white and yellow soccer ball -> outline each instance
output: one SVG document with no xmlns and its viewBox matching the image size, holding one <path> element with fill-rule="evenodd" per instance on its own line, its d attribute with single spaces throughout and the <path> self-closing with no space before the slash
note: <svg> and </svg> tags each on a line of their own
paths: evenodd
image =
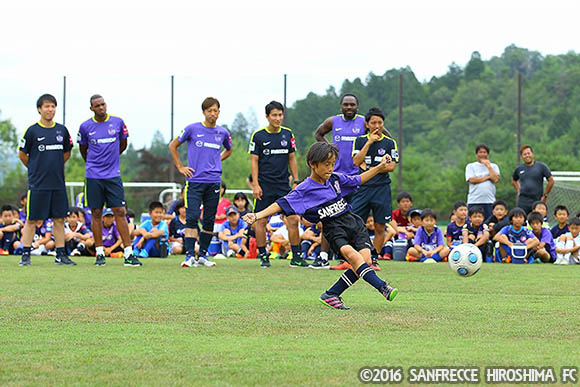
<svg viewBox="0 0 580 387">
<path fill-rule="evenodd" d="M 462 277 L 468 277 L 474 275 L 480 270 L 482 263 L 482 255 L 479 248 L 472 244 L 462 244 L 455 247 L 449 254 L 448 261 L 449 266 L 452 271 Z"/>
</svg>

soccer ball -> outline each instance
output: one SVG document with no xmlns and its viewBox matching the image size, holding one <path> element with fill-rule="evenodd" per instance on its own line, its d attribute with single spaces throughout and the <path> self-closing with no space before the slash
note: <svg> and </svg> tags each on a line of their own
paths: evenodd
<svg viewBox="0 0 580 387">
<path fill-rule="evenodd" d="M 448 263 L 451 270 L 460 276 L 467 277 L 474 275 L 480 270 L 482 263 L 482 256 L 479 248 L 472 244 L 461 244 L 453 249 L 449 255 Z"/>
</svg>

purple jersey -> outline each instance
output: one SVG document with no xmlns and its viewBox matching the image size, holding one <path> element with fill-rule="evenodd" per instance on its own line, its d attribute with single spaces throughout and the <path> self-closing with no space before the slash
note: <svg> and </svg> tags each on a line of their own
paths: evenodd
<svg viewBox="0 0 580 387">
<path fill-rule="evenodd" d="M 415 237 L 414 242 L 415 245 L 419 245 L 423 249 L 427 251 L 435 250 L 439 246 L 444 245 L 443 234 L 441 230 L 435 225 L 433 231 L 430 235 L 421 225 L 418 230 Z"/>
<path fill-rule="evenodd" d="M 183 129 L 182 133 L 178 136 L 177 140 L 181 143 L 188 141 L 188 166 L 194 169 L 193 177 L 185 179 L 190 182 L 209 183 L 219 183 L 221 180 L 221 174 L 222 170 L 221 163 L 221 148 L 222 144 L 227 150 L 231 149 L 232 145 L 230 134 L 225 128 L 218 126 L 214 128 L 208 127 L 201 122 L 192 124 Z"/>
<path fill-rule="evenodd" d="M 124 122 L 121 118 L 108 115 L 104 122 L 97 122 L 93 117 L 82 123 L 79 130 L 77 141 L 79 145 L 88 146 L 85 175 L 87 178 L 102 179 L 114 178 L 120 176 L 120 141 L 128 137 L 128 132 Z"/>
<path fill-rule="evenodd" d="M 447 237 L 451 237 L 452 243 L 455 242 L 463 243 L 463 226 L 458 226 L 456 222 L 453 222 L 448 224 L 445 236 Z"/>
<path fill-rule="evenodd" d="M 335 164 L 334 171 L 338 173 L 342 173 L 346 175 L 354 175 L 359 173 L 358 167 L 354 165 L 352 157 L 353 144 L 357 138 L 365 133 L 365 123 L 364 116 L 357 114 L 355 116 L 352 120 L 346 120 L 342 114 L 332 117 L 332 128 L 333 144 L 339 149 L 339 154 Z"/>
<path fill-rule="evenodd" d="M 311 223 L 315 224 L 320 221 L 324 222 L 338 216 L 350 211 L 351 207 L 344 199 L 345 196 L 357 190 L 361 183 L 360 175 L 350 176 L 338 173 L 333 173 L 327 181 L 323 184 L 318 183 L 309 177 L 306 179 L 287 195 L 277 200 L 276 202 L 287 216 L 297 214 L 302 216 Z"/>
<path fill-rule="evenodd" d="M 120 235 L 117 229 L 115 222 L 113 222 L 113 224 L 109 227 L 108 228 L 103 225 L 102 230 L 102 235 L 103 247 L 110 247 L 114 245 L 117 241 L 119 239 Z"/>
<path fill-rule="evenodd" d="M 489 228 L 487 224 L 483 223 L 476 229 L 469 220 L 463 227 L 463 229 L 468 231 L 468 235 L 475 235 L 476 239 L 476 240 L 484 234 L 484 230 L 489 232 Z"/>
<path fill-rule="evenodd" d="M 534 233 L 534 234 L 540 241 L 540 243 L 544 242 L 545 244 L 544 248 L 549 254 L 550 252 L 551 257 L 555 258 L 556 256 L 556 245 L 550 229 L 543 227 L 541 229 L 541 234 L 542 235 L 538 236 Z"/>
<path fill-rule="evenodd" d="M 511 224 L 502 228 L 499 233 L 507 236 L 509 241 L 513 243 L 525 243 L 529 239 L 535 238 L 535 237 L 532 231 L 522 226 L 517 232 Z"/>
</svg>

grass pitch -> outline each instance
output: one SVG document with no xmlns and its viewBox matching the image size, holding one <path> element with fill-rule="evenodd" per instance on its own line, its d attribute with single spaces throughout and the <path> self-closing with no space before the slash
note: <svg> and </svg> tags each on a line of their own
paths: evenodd
<svg viewBox="0 0 580 387">
<path fill-rule="evenodd" d="M 486 264 L 476 276 L 465 279 L 451 273 L 446 264 L 383 262 L 380 276 L 400 289 L 395 302 L 389 303 L 363 280 L 344 293 L 345 304 L 353 308 L 349 311 L 335 311 L 319 303 L 318 298 L 339 276 L 341 272 L 288 267 L 290 261 L 273 261 L 271 269 L 260 269 L 256 260 L 221 260 L 215 268 L 180 268 L 181 257 L 145 260 L 143 268 L 124 268 L 120 259 L 109 259 L 105 267 L 94 267 L 92 258 L 77 258 L 78 267 L 55 267 L 49 257 L 33 257 L 31 268 L 17 267 L 18 257 L 1 257 L 0 262 L 0 384 L 168 385 L 243 384 L 247 385 L 342 384 L 358 383 L 358 370 L 364 366 L 402 366 L 406 370 L 412 366 L 555 366 L 578 365 L 580 354 L 578 278 L 580 267 Z"/>
</svg>

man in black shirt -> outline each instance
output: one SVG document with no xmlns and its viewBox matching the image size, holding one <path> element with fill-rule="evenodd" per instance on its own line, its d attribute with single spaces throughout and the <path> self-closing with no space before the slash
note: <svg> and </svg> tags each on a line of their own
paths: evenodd
<svg viewBox="0 0 580 387">
<path fill-rule="evenodd" d="M 531 212 L 533 203 L 540 200 L 546 202 L 548 195 L 551 190 L 554 183 L 554 179 L 549 168 L 544 163 L 535 161 L 533 151 L 531 145 L 523 145 L 520 149 L 520 153 L 524 163 L 518 166 L 514 171 L 512 178 L 512 184 L 516 190 L 517 196 L 517 206 L 523 209 L 527 214 Z M 543 188 L 543 182 L 544 178 L 548 181 L 545 192 Z"/>
<path fill-rule="evenodd" d="M 286 195 L 291 189 L 289 182 L 289 168 L 293 181 L 294 186 L 298 180 L 298 169 L 295 154 L 295 140 L 291 129 L 281 126 L 284 116 L 284 108 L 282 104 L 276 101 L 271 101 L 266 107 L 266 117 L 269 123 L 267 127 L 261 128 L 253 133 L 250 140 L 249 149 L 251 156 L 251 175 L 253 195 L 255 199 L 254 204 L 254 211 L 258 212 L 266 208 L 279 198 Z M 308 267 L 307 262 L 301 257 L 300 238 L 298 230 L 299 217 L 294 215 L 287 217 L 288 231 L 293 257 L 290 264 L 291 267 Z M 261 267 L 270 267 L 268 255 L 266 251 L 266 226 L 269 219 L 265 218 L 257 221 L 255 226 L 256 240 L 258 248 Z"/>
<path fill-rule="evenodd" d="M 31 247 L 37 221 L 51 218 L 53 220 L 56 249 L 55 265 L 77 265 L 67 257 L 65 250 L 64 219 L 68 214 L 68 201 L 65 184 L 64 165 L 69 158 L 72 147 L 72 141 L 66 127 L 53 121 L 57 105 L 56 100 L 51 94 L 44 94 L 37 100 L 37 109 L 41 117 L 40 121 L 28 128 L 21 139 L 19 149 L 19 158 L 28 169 L 28 177 L 29 187 L 27 195 L 26 222 L 22 232 L 23 254 L 19 266 L 29 266 Z"/>
</svg>

